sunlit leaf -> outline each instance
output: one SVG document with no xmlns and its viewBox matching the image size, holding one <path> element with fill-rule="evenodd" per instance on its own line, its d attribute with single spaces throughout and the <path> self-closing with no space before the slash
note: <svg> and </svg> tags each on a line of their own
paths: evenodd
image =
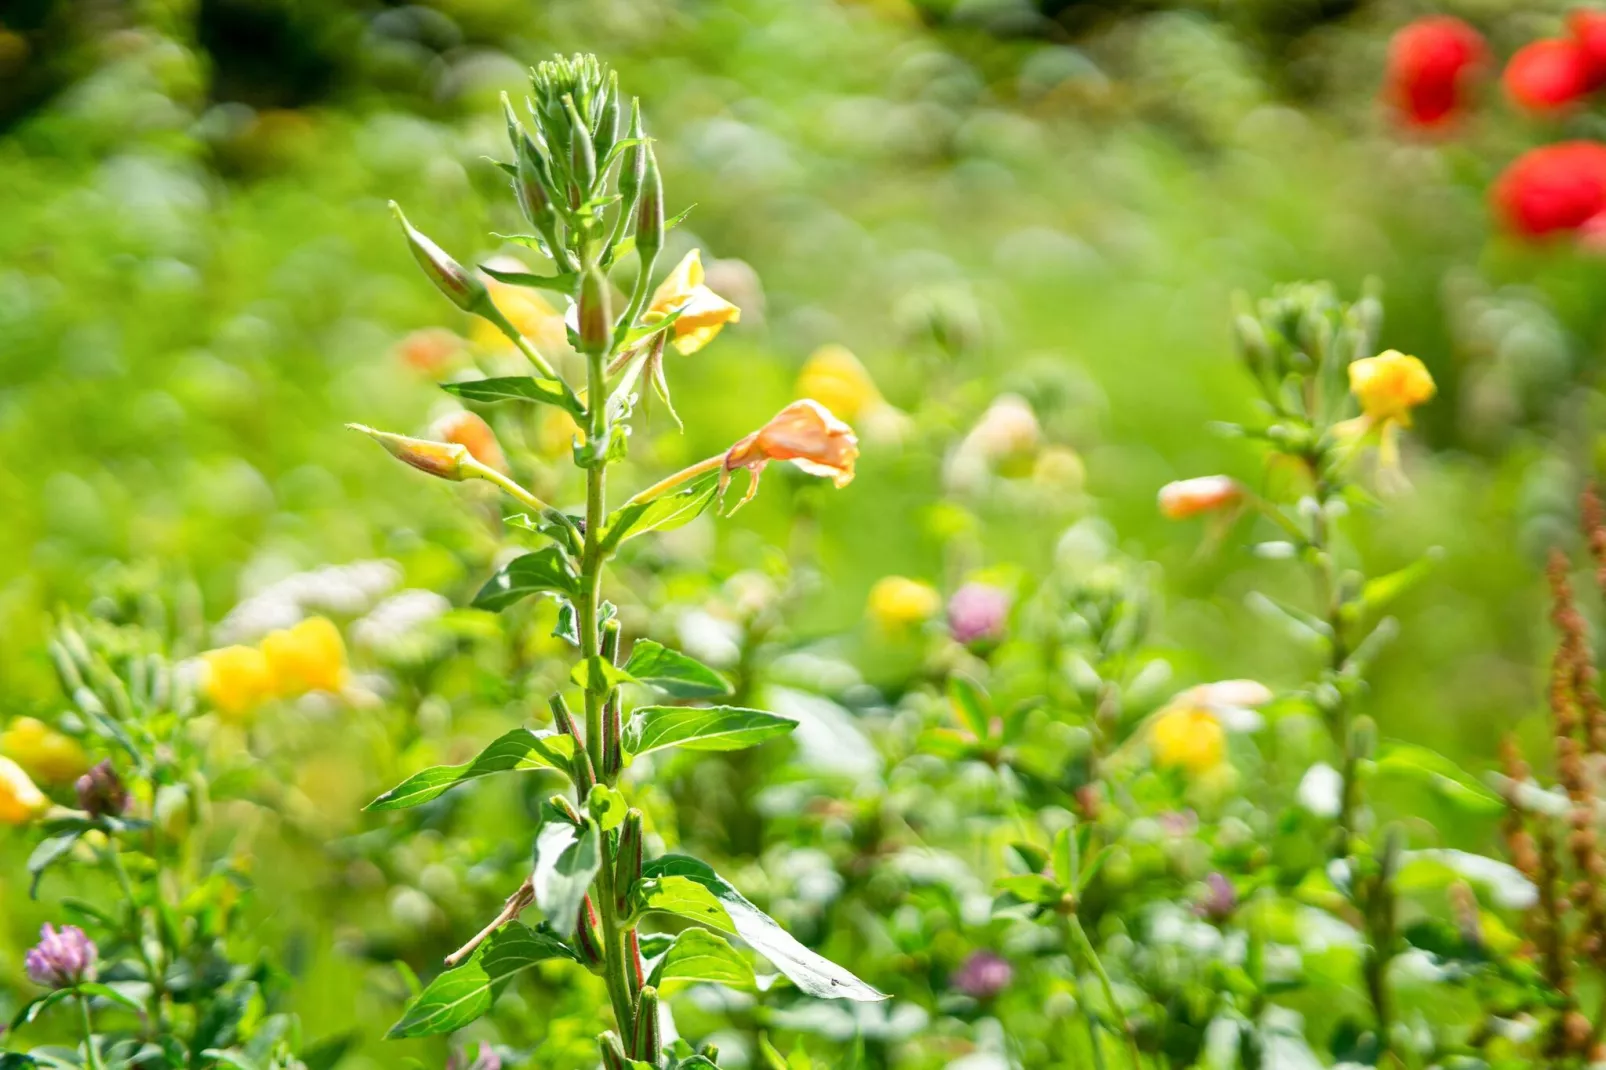
<svg viewBox="0 0 1606 1070">
<path fill-rule="evenodd" d="M 690 928 L 681 932 L 653 969 L 650 982 L 661 990 L 675 982 L 688 983 L 716 983 L 742 990 L 756 990 L 756 979 L 751 965 L 730 943 L 717 933 L 701 928 Z"/>
<path fill-rule="evenodd" d="M 544 592 L 572 596 L 577 592 L 578 583 L 568 558 L 558 547 L 548 546 L 538 551 L 520 556 L 502 566 L 477 594 L 472 603 L 473 608 L 500 611 L 531 595 Z"/>
<path fill-rule="evenodd" d="M 728 682 L 715 671 L 693 658 L 648 639 L 636 640 L 624 669 L 630 677 L 678 699 L 704 698 L 727 694 L 730 689 Z"/>
<path fill-rule="evenodd" d="M 693 750 L 724 751 L 743 749 L 793 731 L 798 722 L 767 712 L 737 707 L 691 707 L 649 706 L 636 709 L 623 730 L 623 746 L 628 753 L 638 755 L 669 747 L 680 746 Z"/>
<path fill-rule="evenodd" d="M 575 750 L 575 743 L 571 736 L 553 731 L 518 728 L 507 733 L 492 743 L 472 761 L 458 765 L 433 767 L 415 774 L 369 803 L 366 810 L 395 810 L 429 802 L 457 784 L 493 774 L 518 770 L 543 769 L 566 770 Z"/>
<path fill-rule="evenodd" d="M 483 403 L 517 400 L 543 403 L 564 409 L 577 417 L 584 411 L 563 388 L 561 384 L 553 380 L 526 376 L 514 376 L 460 381 L 440 384 L 445 391 L 466 400 Z"/>
<path fill-rule="evenodd" d="M 717 492 L 719 475 L 717 469 L 694 477 L 672 492 L 647 501 L 628 504 L 611 514 L 603 529 L 602 544 L 605 549 L 613 549 L 623 541 L 649 532 L 673 530 L 695 519 L 712 504 Z"/>
<path fill-rule="evenodd" d="M 533 885 L 537 904 L 546 914 L 550 925 L 565 938 L 573 933 L 581 904 L 602 863 L 601 833 L 596 822 L 588 817 L 578 826 L 549 808 L 547 817 L 535 839 Z"/>
<path fill-rule="evenodd" d="M 542 962 L 557 959 L 575 960 L 576 956 L 568 946 L 552 936 L 532 930 L 516 921 L 501 928 L 463 965 L 438 975 L 421 993 L 387 1035 L 393 1039 L 438 1035 L 461 1029 L 487 1013 L 497 997 L 513 979 Z"/>
</svg>

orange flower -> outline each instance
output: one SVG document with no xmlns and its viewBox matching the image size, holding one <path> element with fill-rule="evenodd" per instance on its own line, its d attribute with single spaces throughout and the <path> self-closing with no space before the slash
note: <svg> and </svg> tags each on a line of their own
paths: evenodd
<svg viewBox="0 0 1606 1070">
<path fill-rule="evenodd" d="M 403 362 L 418 373 L 432 378 L 438 376 L 455 361 L 463 346 L 462 339 L 451 331 L 441 328 L 427 328 L 411 332 L 397 345 L 397 352 Z"/>
<path fill-rule="evenodd" d="M 745 467 L 751 474 L 751 482 L 738 507 L 751 499 L 756 492 L 761 471 L 770 461 L 790 461 L 809 474 L 832 478 L 835 487 L 844 487 L 854 479 L 858 448 L 857 439 L 851 428 L 818 402 L 805 399 L 788 405 L 756 432 L 741 439 L 728 450 L 723 460 L 720 487 L 721 495 L 735 470 Z"/>
<path fill-rule="evenodd" d="M 477 414 L 463 409 L 445 415 L 435 422 L 428 431 L 431 438 L 462 446 L 477 460 L 489 467 L 506 474 L 508 470 L 507 460 L 491 427 Z"/>
<path fill-rule="evenodd" d="M 1236 504 L 1243 498 L 1243 487 L 1228 476 L 1216 475 L 1195 478 L 1167 483 L 1158 493 L 1158 503 L 1161 514 L 1168 519 L 1177 520 L 1190 518 L 1208 512 L 1220 510 Z"/>
<path fill-rule="evenodd" d="M 679 311 L 679 315 L 672 327 L 675 348 L 683 355 L 694 353 L 710 342 L 726 324 L 738 322 L 741 314 L 740 309 L 711 290 L 704 283 L 704 271 L 699 250 L 693 248 L 653 293 L 646 318 L 648 324 Z"/>
</svg>

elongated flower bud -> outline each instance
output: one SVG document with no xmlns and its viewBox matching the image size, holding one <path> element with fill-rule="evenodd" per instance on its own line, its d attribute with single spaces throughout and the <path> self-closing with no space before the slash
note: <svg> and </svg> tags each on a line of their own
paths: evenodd
<svg viewBox="0 0 1606 1070">
<path fill-rule="evenodd" d="M 630 911 L 630 891 L 641 878 L 643 861 L 643 814 L 638 808 L 631 808 L 627 812 L 620 829 L 618 848 L 615 860 L 615 886 L 617 898 L 617 909 L 620 914 L 629 917 Z"/>
<path fill-rule="evenodd" d="M 665 229 L 664 196 L 661 176 L 651 144 L 640 145 L 642 157 L 642 175 L 639 199 L 635 215 L 635 230 L 636 248 L 643 270 L 649 270 L 663 246 Z"/>
<path fill-rule="evenodd" d="M 642 989 L 637 1003 L 633 1055 L 636 1059 L 654 1063 L 659 1052 L 658 994 L 653 986 L 647 986 Z"/>
<path fill-rule="evenodd" d="M 575 932 L 575 941 L 581 962 L 594 971 L 600 970 L 605 963 L 605 954 L 599 919 L 591 897 L 586 895 L 578 911 Z"/>
<path fill-rule="evenodd" d="M 570 176 L 576 187 L 572 195 L 571 207 L 576 208 L 590 196 L 597 180 L 597 166 L 596 151 L 589 129 L 578 113 L 572 97 L 565 96 L 564 103 L 571 129 L 570 158 Z"/>
<path fill-rule="evenodd" d="M 519 121 L 507 97 L 504 93 L 503 102 L 510 140 L 514 149 L 516 174 L 513 185 L 521 211 L 530 222 L 539 227 L 550 223 L 555 214 L 548 190 L 551 184 L 550 173 L 537 146 Z"/>
<path fill-rule="evenodd" d="M 347 425 L 348 429 L 359 431 L 370 436 L 394 456 L 411 466 L 429 474 L 452 481 L 461 481 L 475 474 L 467 468 L 473 457 L 467 447 L 456 443 L 447 443 L 415 438 L 376 430 L 364 425 L 352 423 Z"/>
<path fill-rule="evenodd" d="M 622 212 L 634 213 L 639 195 L 642 188 L 646 165 L 646 144 L 636 143 L 626 148 L 622 155 L 622 164 L 618 180 L 618 186 L 621 196 Z M 641 119 L 639 99 L 632 99 L 631 123 L 626 137 L 638 141 L 644 137 Z"/>
<path fill-rule="evenodd" d="M 620 112 L 617 72 L 610 71 L 594 135 L 594 151 L 599 158 L 606 159 L 618 139 L 618 131 Z"/>
<path fill-rule="evenodd" d="M 622 1042 L 617 1034 L 611 1031 L 606 1031 L 598 1037 L 602 1063 L 604 1070 L 629 1070 L 631 1061 L 624 1050 Z"/>
<path fill-rule="evenodd" d="M 603 775 L 611 780 L 622 771 L 622 696 L 616 688 L 606 699 L 603 711 Z"/>
<path fill-rule="evenodd" d="M 578 331 L 582 351 L 591 355 L 600 355 L 606 353 L 611 343 L 612 329 L 612 311 L 608 282 L 598 269 L 593 268 L 585 273 L 582 279 L 578 318 Z"/>
<path fill-rule="evenodd" d="M 483 280 L 452 258 L 430 239 L 412 226 L 397 203 L 392 201 L 389 206 L 403 229 L 411 252 L 425 273 L 441 292 L 458 307 L 465 311 L 478 312 L 493 306 L 487 287 Z"/>
</svg>

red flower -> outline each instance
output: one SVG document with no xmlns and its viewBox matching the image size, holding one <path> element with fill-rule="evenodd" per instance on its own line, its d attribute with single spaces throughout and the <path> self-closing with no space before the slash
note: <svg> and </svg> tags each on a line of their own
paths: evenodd
<svg viewBox="0 0 1606 1070">
<path fill-rule="evenodd" d="M 1396 33 L 1390 44 L 1385 82 L 1385 95 L 1405 124 L 1418 127 L 1434 127 L 1452 120 L 1464 104 L 1468 83 L 1488 56 L 1482 37 L 1469 24 L 1450 16 L 1433 16 L 1414 21 Z"/>
<path fill-rule="evenodd" d="M 1606 84 L 1606 11 L 1578 10 L 1569 15 L 1568 26 L 1572 38 L 1582 54 L 1585 62 L 1587 88 L 1592 91 Z"/>
<path fill-rule="evenodd" d="M 1573 140 L 1534 149 L 1515 160 L 1496 181 L 1491 192 L 1494 209 L 1506 228 L 1526 237 L 1539 237 L 1563 231 L 1576 231 L 1606 209 L 1606 143 Z"/>
<path fill-rule="evenodd" d="M 1516 104 L 1531 111 L 1549 112 L 1571 105 L 1590 90 L 1589 65 L 1584 48 L 1573 39 L 1540 39 L 1520 48 L 1508 62 L 1503 78 L 1507 93 Z"/>
</svg>

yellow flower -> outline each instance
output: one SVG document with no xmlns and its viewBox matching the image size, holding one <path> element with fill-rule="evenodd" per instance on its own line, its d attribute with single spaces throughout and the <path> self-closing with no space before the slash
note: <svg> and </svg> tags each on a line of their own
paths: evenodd
<svg viewBox="0 0 1606 1070">
<path fill-rule="evenodd" d="M 675 348 L 683 355 L 694 353 L 710 342 L 726 324 L 739 322 L 741 310 L 704 285 L 704 272 L 699 250 L 693 248 L 658 287 L 652 297 L 646 318 L 649 323 L 679 311 L 679 315 L 672 327 Z"/>
<path fill-rule="evenodd" d="M 1164 768 L 1180 768 L 1194 776 L 1208 772 L 1224 761 L 1226 748 L 1225 730 L 1215 716 L 1206 709 L 1194 706 L 1180 706 L 1162 711 L 1150 727 L 1150 744 L 1155 763 Z"/>
<path fill-rule="evenodd" d="M 892 631 L 918 624 L 936 616 L 942 609 L 941 595 L 928 584 L 902 576 L 887 576 L 877 581 L 870 591 L 867 604 L 868 615 L 881 628 Z"/>
<path fill-rule="evenodd" d="M 15 760 L 36 779 L 49 784 L 71 783 L 89 768 L 89 760 L 80 744 L 72 738 L 31 717 L 18 717 L 11 721 L 4 733 L 0 735 L 0 752 Z"/>
<path fill-rule="evenodd" d="M 346 683 L 346 651 L 341 633 L 333 623 L 322 617 L 310 617 L 289 628 L 270 633 L 260 644 L 274 689 L 281 695 L 292 696 L 315 690 L 338 692 Z"/>
<path fill-rule="evenodd" d="M 1348 367 L 1350 388 L 1360 404 L 1366 418 L 1373 423 L 1396 423 L 1403 427 L 1411 425 L 1411 410 L 1432 398 L 1436 391 L 1436 385 L 1425 366 L 1418 358 L 1390 350 L 1379 355 L 1354 361 Z"/>
<path fill-rule="evenodd" d="M 548 407 L 543 410 L 536 436 L 537 450 L 542 456 L 550 460 L 569 456 L 576 440 L 583 444 L 586 438 L 585 431 L 568 412 L 557 408 Z"/>
<path fill-rule="evenodd" d="M 0 757 L 0 823 L 15 825 L 25 824 L 48 807 L 49 801 L 17 763 L 8 758 Z"/>
<path fill-rule="evenodd" d="M 801 370 L 796 385 L 796 394 L 817 401 L 849 422 L 855 422 L 863 415 L 885 405 L 885 401 L 865 368 L 852 352 L 843 346 L 833 344 L 820 347 L 808 359 Z"/>
<path fill-rule="evenodd" d="M 538 349 L 549 351 L 565 342 L 566 333 L 562 317 L 553 306 L 532 289 L 491 280 L 487 284 L 493 303 L 521 335 L 535 343 Z M 496 326 L 484 318 L 476 317 L 469 331 L 470 339 L 479 349 L 491 351 L 507 348 L 512 344 Z M 512 270 L 529 270 L 521 264 L 509 265 Z"/>
<path fill-rule="evenodd" d="M 246 720 L 259 704 L 273 693 L 272 679 L 267 661 L 262 652 L 255 647 L 236 645 L 205 652 L 201 656 L 203 667 L 201 682 L 202 692 L 225 719 L 239 721 Z"/>
</svg>

